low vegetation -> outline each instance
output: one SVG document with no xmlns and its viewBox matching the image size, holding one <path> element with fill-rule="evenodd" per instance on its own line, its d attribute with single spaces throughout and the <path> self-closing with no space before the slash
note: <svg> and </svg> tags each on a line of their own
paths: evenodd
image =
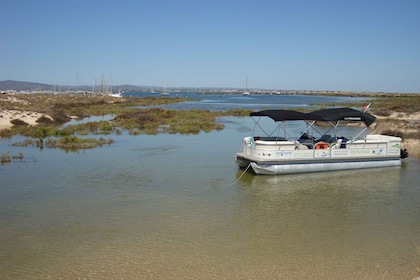
<svg viewBox="0 0 420 280">
<path fill-rule="evenodd" d="M 92 115 L 98 116 L 110 114 L 115 114 L 130 108 L 137 106 L 153 106 L 165 104 L 170 104 L 192 100 L 187 98 L 155 97 L 139 97 L 117 98 L 109 96 L 88 94 L 84 95 L 80 94 L 60 94 L 56 95 L 48 94 L 20 94 L 11 96 L 13 98 L 0 98 L 0 108 L 8 110 L 28 110 L 47 114 L 52 116 L 61 115 L 68 117 L 75 116 L 82 118 Z"/>
<path fill-rule="evenodd" d="M 115 125 L 129 131 L 132 134 L 147 134 L 168 133 L 172 134 L 176 133 L 183 134 L 197 134 L 202 131 L 207 132 L 214 130 L 220 130 L 224 128 L 224 125 L 216 122 L 217 117 L 229 115 L 249 115 L 249 111 L 245 110 L 241 111 L 237 110 L 232 111 L 220 112 L 205 110 L 166 110 L 159 108 L 151 108 L 149 109 L 136 109 L 126 113 L 116 116 L 113 122 Z"/>
<path fill-rule="evenodd" d="M 2 154 L 0 159 L 0 163 L 3 164 L 11 162 L 11 158 L 9 154 L 8 153 L 6 154 Z"/>
<path fill-rule="evenodd" d="M 224 125 L 217 122 L 217 118 L 224 116 L 249 116 L 250 110 L 230 110 L 225 112 L 205 110 L 168 110 L 157 107 L 160 105 L 188 101 L 192 99 L 165 97 L 132 97 L 116 98 L 108 96 L 65 94 L 58 95 L 44 94 L 12 95 L 9 99 L 0 98 L 1 109 L 39 112 L 46 115 L 37 120 L 38 125 L 30 126 L 25 122 L 19 119 L 12 119 L 13 128 L 0 130 L 0 136 L 7 137 L 17 134 L 27 137 L 24 141 L 14 144 L 21 146 L 31 145 L 41 148 L 60 148 L 68 150 L 90 148 L 113 143 L 114 139 L 94 138 L 86 138 L 87 135 L 119 135 L 126 130 L 130 135 L 167 133 L 174 134 L 195 134 L 223 129 Z M 387 117 L 392 113 L 407 114 L 418 112 L 420 107 L 420 98 L 416 95 L 381 97 L 373 96 L 371 112 L 378 116 Z M 401 121 L 393 120 L 398 123 L 393 126 L 389 125 L 392 120 L 386 119 L 387 124 L 379 118 L 377 127 L 382 129 L 382 133 L 400 136 L 404 138 L 418 138 L 419 124 L 400 123 Z M 80 119 L 92 116 L 103 116 L 105 115 L 115 115 L 111 121 L 101 121 L 70 125 L 62 125 L 74 118 Z M 361 108 L 366 100 L 346 105 Z M 411 128 L 408 130 L 399 130 L 395 128 L 402 125 Z M 320 108 L 337 104 L 314 104 Z M 7 162 L 7 155 L 3 155 L 2 162 Z"/>
<path fill-rule="evenodd" d="M 19 153 L 15 155 L 10 156 L 9 152 L 5 154 L 3 154 L 1 155 L 0 160 L 0 164 L 5 164 L 9 163 L 13 160 L 18 161 L 22 161 L 23 159 L 24 158 L 22 153 Z"/>
<path fill-rule="evenodd" d="M 18 134 L 27 137 L 25 140 L 14 144 L 16 146 L 35 146 L 41 148 L 84 149 L 114 143 L 112 139 L 104 139 L 84 138 L 79 136 L 94 135 L 121 135 L 123 130 L 127 130 L 131 135 L 164 133 L 197 134 L 201 132 L 209 132 L 213 130 L 220 130 L 224 128 L 223 124 L 217 123 L 217 118 L 225 115 L 240 116 L 249 115 L 250 110 L 232 110 L 225 112 L 217 112 L 206 110 L 164 110 L 155 106 L 192 100 L 185 98 L 157 97 L 143 97 L 114 98 L 109 96 L 64 94 L 59 95 L 43 94 L 35 94 L 31 95 L 13 95 L 13 102 L 0 98 L 0 105 L 5 109 L 11 110 L 32 111 L 42 113 L 51 117 L 43 116 L 37 120 L 38 125 L 30 126 L 25 122 L 19 119 L 12 119 L 13 128 L 0 130 L 0 136 L 7 137 Z M 114 119 L 110 121 L 101 121 L 62 126 L 74 118 L 80 119 L 92 116 L 103 116 L 106 115 L 115 115 Z"/>
<path fill-rule="evenodd" d="M 391 114 L 396 112 L 402 114 L 412 114 L 420 111 L 420 96 L 415 94 L 405 96 L 396 96 L 391 98 L 389 97 L 382 97 L 378 98 L 373 101 L 375 105 L 372 109 L 375 115 L 382 116 L 390 116 Z"/>
<path fill-rule="evenodd" d="M 105 139 L 101 137 L 99 139 L 91 138 L 81 138 L 73 135 L 71 136 L 65 136 L 55 139 L 49 137 L 45 140 L 40 138 L 36 139 L 28 138 L 22 141 L 13 143 L 12 146 L 18 146 L 22 147 L 31 146 L 36 147 L 41 149 L 46 148 L 60 148 L 69 151 L 73 150 L 94 148 L 106 144 L 111 144 L 115 141 L 111 139 Z"/>
</svg>

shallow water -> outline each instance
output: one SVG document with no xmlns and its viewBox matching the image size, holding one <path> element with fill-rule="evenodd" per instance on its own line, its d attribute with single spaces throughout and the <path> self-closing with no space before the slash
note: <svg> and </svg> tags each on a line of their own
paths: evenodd
<svg viewBox="0 0 420 280">
<path fill-rule="evenodd" d="M 416 270 L 420 265 L 420 160 L 411 158 L 405 159 L 402 167 L 283 176 L 257 176 L 238 170 L 233 159 L 235 152 L 239 150 L 243 137 L 249 134 L 252 126 L 248 120 L 240 118 L 222 118 L 225 130 L 191 136 L 169 135 L 112 136 L 116 141 L 110 146 L 73 153 L 45 149 L 41 151 L 31 147 L 17 148 L 9 145 L 17 139 L 0 139 L 0 153 L 24 153 L 25 159 L 0 166 L 0 279 L 79 279 L 302 279 L 411 279 L 420 275 Z"/>
<path fill-rule="evenodd" d="M 200 94 L 193 92 L 180 92 L 176 93 L 171 93 L 168 97 L 173 98 L 181 97 L 184 98 L 191 98 L 199 100 L 199 103 L 196 100 L 188 102 L 171 104 L 161 106 L 170 109 L 201 109 L 221 111 L 232 109 L 244 109 L 255 110 L 274 109 L 297 108 L 305 108 L 310 109 L 319 104 L 327 105 L 330 104 L 334 104 L 334 106 L 340 106 L 347 107 L 346 104 L 368 100 L 373 100 L 371 98 L 340 96 L 327 96 L 305 95 L 284 95 L 252 94 L 248 96 L 245 96 L 237 94 Z M 150 96 L 155 97 L 159 97 L 159 93 L 128 93 L 125 95 L 140 97 Z"/>
</svg>

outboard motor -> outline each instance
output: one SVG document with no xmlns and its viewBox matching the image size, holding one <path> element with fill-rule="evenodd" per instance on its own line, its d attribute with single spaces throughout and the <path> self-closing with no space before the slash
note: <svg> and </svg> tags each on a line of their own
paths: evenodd
<svg viewBox="0 0 420 280">
<path fill-rule="evenodd" d="M 408 152 L 405 148 L 404 151 L 402 148 L 400 151 L 400 158 L 402 158 L 403 159 L 408 157 Z"/>
</svg>

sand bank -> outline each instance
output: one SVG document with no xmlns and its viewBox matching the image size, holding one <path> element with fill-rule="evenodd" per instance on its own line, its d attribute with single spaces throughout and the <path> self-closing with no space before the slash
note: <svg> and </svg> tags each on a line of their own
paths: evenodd
<svg viewBox="0 0 420 280">
<path fill-rule="evenodd" d="M 0 130 L 4 129 L 8 129 L 12 127 L 13 125 L 11 122 L 12 120 L 17 119 L 23 121 L 32 126 L 37 125 L 37 121 L 40 117 L 44 116 L 49 118 L 52 119 L 51 117 L 41 113 L 30 111 L 8 110 L 6 110 L 0 109 Z"/>
</svg>

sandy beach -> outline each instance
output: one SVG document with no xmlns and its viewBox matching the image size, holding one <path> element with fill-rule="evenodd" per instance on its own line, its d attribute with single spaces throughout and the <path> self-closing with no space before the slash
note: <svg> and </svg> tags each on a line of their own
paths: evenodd
<svg viewBox="0 0 420 280">
<path fill-rule="evenodd" d="M 29 111 L 7 110 L 0 109 L 0 130 L 5 129 L 9 129 L 14 125 L 10 122 L 15 119 L 18 119 L 27 123 L 27 124 L 32 126 L 37 125 L 37 121 L 40 117 L 45 116 L 51 118 L 51 117 L 41 113 Z"/>
</svg>

